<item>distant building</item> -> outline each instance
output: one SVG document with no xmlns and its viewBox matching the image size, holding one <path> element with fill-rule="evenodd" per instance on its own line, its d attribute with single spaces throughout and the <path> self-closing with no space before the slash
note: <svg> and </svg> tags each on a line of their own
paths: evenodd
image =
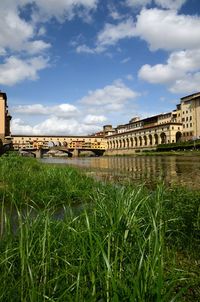
<svg viewBox="0 0 200 302">
<path fill-rule="evenodd" d="M 106 132 L 106 137 L 108 141 L 108 151 L 119 154 L 122 153 L 130 153 L 137 150 L 144 149 L 155 149 L 158 144 L 175 143 L 181 141 L 195 140 L 200 138 L 200 92 L 183 97 L 180 102 L 173 111 L 156 115 L 148 118 L 140 119 L 137 117 L 132 118 L 128 124 L 120 125 L 113 129 L 109 124 L 109 131 Z"/>
<path fill-rule="evenodd" d="M 13 146 L 15 150 L 24 149 L 28 149 L 39 148 L 48 149 L 49 147 L 56 146 L 64 146 L 68 148 L 69 149 L 98 150 L 103 150 L 107 149 L 107 140 L 104 138 L 100 136 L 58 136 L 52 135 L 54 136 L 36 135 L 14 135 L 12 136 L 13 140 Z"/>
<path fill-rule="evenodd" d="M 6 143 L 10 138 L 10 123 L 11 117 L 9 113 L 8 112 L 7 101 L 7 97 L 6 93 L 4 93 L 0 91 L 0 141 L 4 143 Z"/>
</svg>

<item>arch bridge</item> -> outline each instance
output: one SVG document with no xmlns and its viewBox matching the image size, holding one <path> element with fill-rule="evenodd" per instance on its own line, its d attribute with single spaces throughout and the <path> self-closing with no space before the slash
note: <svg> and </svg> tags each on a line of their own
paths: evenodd
<svg viewBox="0 0 200 302">
<path fill-rule="evenodd" d="M 102 137 L 92 136 L 24 136 L 14 135 L 13 138 L 13 144 L 14 150 L 19 150 L 28 152 L 32 153 L 38 157 L 41 157 L 45 153 L 52 151 L 56 152 L 57 151 L 61 151 L 68 154 L 69 157 L 74 156 L 79 156 L 81 152 L 86 151 L 90 151 L 99 156 L 103 154 L 107 148 L 107 140 Z"/>
</svg>

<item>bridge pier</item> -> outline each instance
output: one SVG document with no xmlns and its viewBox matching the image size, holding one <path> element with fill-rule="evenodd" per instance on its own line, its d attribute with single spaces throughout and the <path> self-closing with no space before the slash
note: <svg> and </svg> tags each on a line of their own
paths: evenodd
<svg viewBox="0 0 200 302">
<path fill-rule="evenodd" d="M 80 151 L 78 149 L 74 149 L 72 153 L 73 155 L 73 157 L 79 157 Z"/>
<path fill-rule="evenodd" d="M 42 149 L 37 149 L 35 152 L 36 158 L 42 158 Z"/>
</svg>

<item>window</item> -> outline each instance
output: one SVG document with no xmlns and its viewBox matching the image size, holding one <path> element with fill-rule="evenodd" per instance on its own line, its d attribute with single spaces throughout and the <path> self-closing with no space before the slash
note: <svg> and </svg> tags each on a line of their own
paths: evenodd
<svg viewBox="0 0 200 302">
<path fill-rule="evenodd" d="M 185 120 L 185 118 L 182 118 L 182 122 L 186 121 Z"/>
<path fill-rule="evenodd" d="M 190 127 L 192 127 L 192 123 L 190 123 Z"/>
<path fill-rule="evenodd" d="M 190 122 L 192 120 L 192 116 L 190 116 Z"/>
<path fill-rule="evenodd" d="M 188 124 L 186 124 L 186 128 L 188 128 Z"/>
<path fill-rule="evenodd" d="M 188 121 L 188 117 L 186 117 L 186 121 Z"/>
</svg>

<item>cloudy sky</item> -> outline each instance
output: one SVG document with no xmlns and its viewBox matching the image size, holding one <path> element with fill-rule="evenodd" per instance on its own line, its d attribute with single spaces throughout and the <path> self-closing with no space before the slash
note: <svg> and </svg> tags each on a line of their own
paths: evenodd
<svg viewBox="0 0 200 302">
<path fill-rule="evenodd" d="M 134 116 L 144 117 L 163 112 L 171 111 L 183 96 L 200 91 L 200 0 L 0 0 L 0 90 L 7 93 L 10 111 L 13 117 L 12 122 L 12 134 L 49 134 L 72 135 L 88 134 L 100 130 L 103 124 L 111 124 L 116 125 L 126 123 Z"/>
</svg>

